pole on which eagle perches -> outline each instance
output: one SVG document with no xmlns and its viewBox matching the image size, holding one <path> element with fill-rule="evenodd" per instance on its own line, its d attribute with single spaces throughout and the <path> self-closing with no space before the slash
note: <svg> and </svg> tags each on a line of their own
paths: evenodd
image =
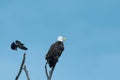
<svg viewBox="0 0 120 80">
<path fill-rule="evenodd" d="M 48 75 L 47 67 L 47 63 L 46 61 L 45 68 L 45 69 L 47 80 L 51 80 L 52 76 L 54 70 L 56 65 L 53 66 L 49 72 L 49 73 Z"/>
<path fill-rule="evenodd" d="M 49 76 L 50 80 L 51 80 L 52 76 L 55 66 L 54 65 L 49 73 L 50 75 Z"/>
</svg>

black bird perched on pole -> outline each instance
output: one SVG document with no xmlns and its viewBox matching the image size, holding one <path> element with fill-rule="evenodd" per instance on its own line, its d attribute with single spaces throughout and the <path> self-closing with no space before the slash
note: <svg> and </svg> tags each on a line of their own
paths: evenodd
<svg viewBox="0 0 120 80">
<path fill-rule="evenodd" d="M 19 48 L 23 50 L 28 50 L 24 45 L 24 44 L 17 40 L 11 44 L 11 49 L 13 50 L 17 50 L 17 48 Z"/>
<path fill-rule="evenodd" d="M 46 55 L 45 59 L 47 60 L 47 65 L 48 63 L 50 68 L 51 68 L 55 66 L 58 61 L 59 58 L 64 50 L 64 46 L 63 41 L 67 40 L 66 39 L 65 37 L 61 36 L 58 37 L 58 42 L 57 40 L 54 44 L 53 43 L 49 49 L 47 54 Z"/>
</svg>

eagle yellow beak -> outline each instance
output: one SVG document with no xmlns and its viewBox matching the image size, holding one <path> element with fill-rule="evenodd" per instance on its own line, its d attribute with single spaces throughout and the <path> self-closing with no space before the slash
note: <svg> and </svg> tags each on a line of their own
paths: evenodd
<svg viewBox="0 0 120 80">
<path fill-rule="evenodd" d="M 63 41 L 66 41 L 68 39 L 65 37 L 64 36 Z"/>
</svg>

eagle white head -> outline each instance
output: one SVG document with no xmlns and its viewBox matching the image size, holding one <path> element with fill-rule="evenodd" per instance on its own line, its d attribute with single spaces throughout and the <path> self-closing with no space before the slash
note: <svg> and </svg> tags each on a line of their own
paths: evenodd
<svg viewBox="0 0 120 80">
<path fill-rule="evenodd" d="M 58 39 L 57 40 L 62 42 L 66 40 L 66 38 L 62 36 L 58 36 Z"/>
</svg>

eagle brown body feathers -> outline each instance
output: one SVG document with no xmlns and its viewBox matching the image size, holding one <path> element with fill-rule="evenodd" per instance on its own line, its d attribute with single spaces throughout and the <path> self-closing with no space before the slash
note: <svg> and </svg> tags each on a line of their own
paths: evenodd
<svg viewBox="0 0 120 80">
<path fill-rule="evenodd" d="M 55 66 L 55 65 L 58 61 L 58 60 L 62 53 L 64 49 L 64 45 L 63 42 L 59 41 L 58 41 L 53 44 L 51 46 L 47 54 L 46 53 L 46 58 L 48 65 L 49 63 L 50 68 L 54 66 Z"/>
</svg>

